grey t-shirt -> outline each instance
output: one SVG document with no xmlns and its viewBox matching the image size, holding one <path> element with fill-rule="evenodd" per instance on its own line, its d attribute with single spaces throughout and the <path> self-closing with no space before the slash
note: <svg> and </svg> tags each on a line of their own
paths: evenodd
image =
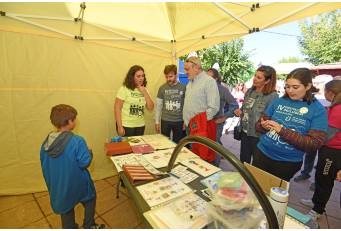
<svg viewBox="0 0 341 231">
<path fill-rule="evenodd" d="M 179 82 L 176 85 L 172 86 L 166 83 L 162 85 L 159 89 L 157 96 L 157 98 L 162 100 L 161 120 L 168 121 L 176 122 L 183 121 L 182 111 L 183 111 L 184 100 L 186 88 L 186 86 Z"/>
</svg>

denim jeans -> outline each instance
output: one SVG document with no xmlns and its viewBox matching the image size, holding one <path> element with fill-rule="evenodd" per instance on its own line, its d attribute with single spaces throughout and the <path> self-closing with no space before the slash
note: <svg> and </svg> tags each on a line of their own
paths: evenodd
<svg viewBox="0 0 341 231">
<path fill-rule="evenodd" d="M 161 120 L 161 133 L 166 136 L 170 138 L 171 132 L 172 132 L 173 138 L 172 140 L 176 143 L 177 143 L 183 138 L 186 136 L 186 131 L 183 130 L 183 121 L 176 122 L 168 121 Z"/>
<path fill-rule="evenodd" d="M 217 124 L 216 139 L 218 143 L 222 145 L 222 142 L 220 141 L 222 134 L 224 126 L 225 123 L 219 123 L 221 124 Z M 213 163 L 213 165 L 217 166 L 218 167 L 219 167 L 221 160 L 221 155 L 218 153 L 216 153 L 216 158 Z"/>
<path fill-rule="evenodd" d="M 96 197 L 94 197 L 94 198 L 90 200 L 85 202 L 81 202 L 84 208 L 84 215 L 83 228 L 88 229 L 95 224 L 94 216 L 95 216 Z M 79 228 L 75 221 L 75 215 L 74 208 L 71 209 L 71 210 L 64 214 L 59 215 L 61 216 L 62 228 L 65 229 L 75 229 Z"/>
<path fill-rule="evenodd" d="M 304 159 L 304 163 L 303 170 L 301 170 L 301 175 L 304 175 L 310 177 L 310 174 L 313 169 L 316 156 L 318 151 L 310 153 L 307 153 L 305 154 Z"/>
</svg>

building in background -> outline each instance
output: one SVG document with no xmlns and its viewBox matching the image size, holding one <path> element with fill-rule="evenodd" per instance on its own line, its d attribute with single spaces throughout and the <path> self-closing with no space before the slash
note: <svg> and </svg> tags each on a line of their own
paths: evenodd
<svg viewBox="0 0 341 231">
<path fill-rule="evenodd" d="M 314 66 L 309 69 L 313 70 L 317 75 L 327 74 L 325 75 L 330 75 L 334 77 L 336 76 L 340 76 L 341 74 L 341 62 L 335 62 L 337 63 L 321 64 L 317 66 Z"/>
</svg>

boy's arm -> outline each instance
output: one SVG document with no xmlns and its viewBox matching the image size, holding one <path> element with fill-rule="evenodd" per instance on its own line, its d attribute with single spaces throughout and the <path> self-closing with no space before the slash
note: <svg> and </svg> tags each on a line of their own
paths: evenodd
<svg viewBox="0 0 341 231">
<path fill-rule="evenodd" d="M 78 146 L 76 150 L 77 150 L 77 157 L 78 164 L 80 168 L 87 168 L 91 163 L 93 157 L 92 150 L 88 148 L 88 147 L 84 139 L 82 137 L 78 143 Z"/>
</svg>

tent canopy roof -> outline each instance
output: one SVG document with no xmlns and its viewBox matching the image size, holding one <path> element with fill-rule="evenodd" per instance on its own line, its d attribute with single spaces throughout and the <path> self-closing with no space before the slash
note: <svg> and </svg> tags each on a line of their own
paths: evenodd
<svg viewBox="0 0 341 231">
<path fill-rule="evenodd" d="M 62 2 L 32 3 L 26 2 L 8 3 L 0 3 L 0 10 L 8 15 L 6 27 L 0 22 L 1 29 L 13 30 L 21 27 L 18 22 L 33 25 L 31 33 L 53 32 L 47 35 L 82 39 L 106 45 L 155 54 L 156 55 L 178 57 L 193 51 L 236 38 L 251 33 L 307 17 L 341 8 L 341 2 L 326 3 L 312 2 L 268 2 L 264 3 L 250 2 L 168 2 L 129 3 L 109 2 L 100 3 L 96 2 L 81 3 L 77 2 Z"/>
</svg>

